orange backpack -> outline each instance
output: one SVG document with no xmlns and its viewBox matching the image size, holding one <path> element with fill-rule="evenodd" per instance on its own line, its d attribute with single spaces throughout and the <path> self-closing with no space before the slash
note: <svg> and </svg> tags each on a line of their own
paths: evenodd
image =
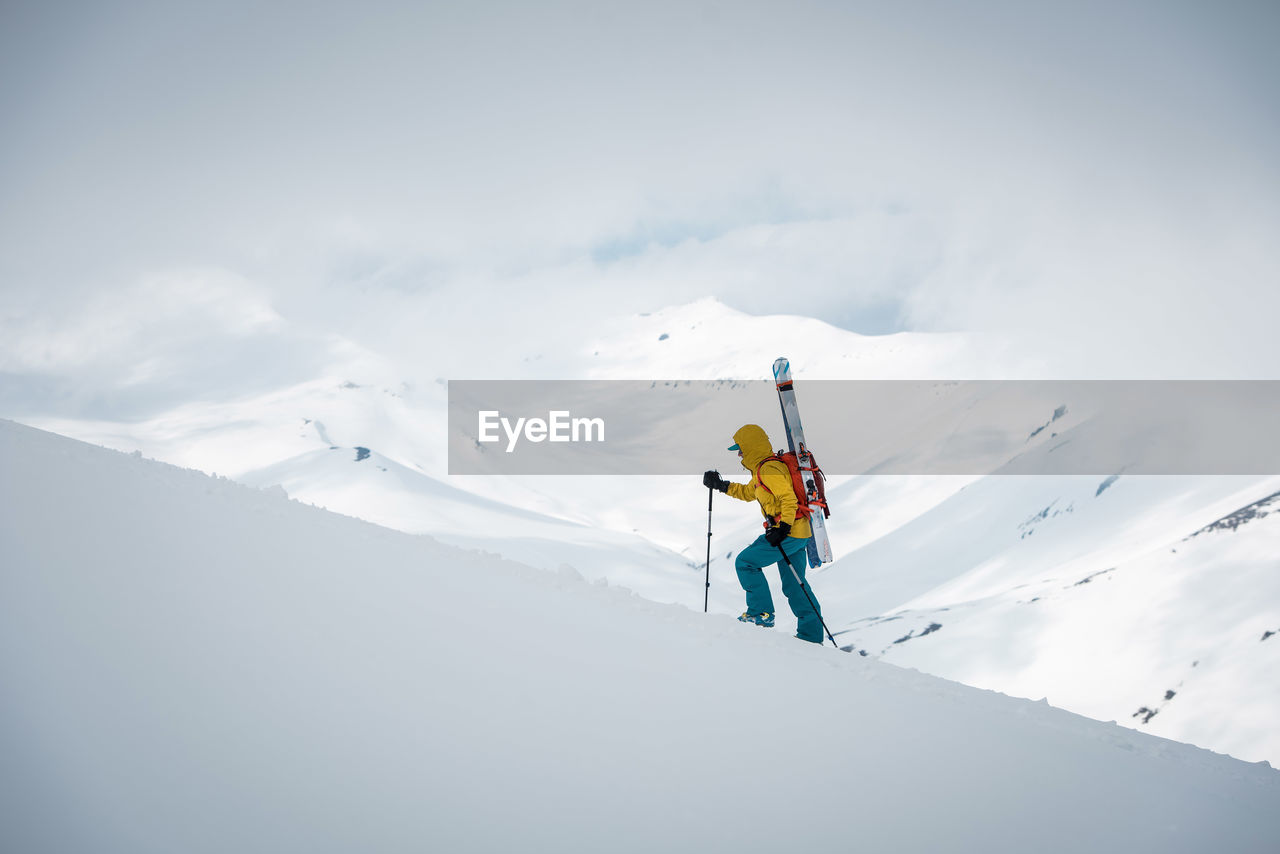
<svg viewBox="0 0 1280 854">
<path fill-rule="evenodd" d="M 824 476 L 811 452 L 805 450 L 808 465 L 802 465 L 795 452 L 781 450 L 761 461 L 755 470 L 756 482 L 768 492 L 773 493 L 763 482 L 760 476 L 760 470 L 764 463 L 771 461 L 779 461 L 786 465 L 791 476 L 793 488 L 798 503 L 797 516 L 810 517 L 816 508 L 821 508 L 825 519 L 831 515 L 825 499 L 825 491 Z M 812 492 L 807 493 L 802 474 L 805 470 L 812 473 L 814 486 Z"/>
</svg>

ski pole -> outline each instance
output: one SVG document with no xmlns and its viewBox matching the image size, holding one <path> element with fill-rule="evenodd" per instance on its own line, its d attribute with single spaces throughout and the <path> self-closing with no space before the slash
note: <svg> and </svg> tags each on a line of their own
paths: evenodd
<svg viewBox="0 0 1280 854">
<path fill-rule="evenodd" d="M 795 568 L 790 559 L 779 543 L 777 548 L 799 584 L 813 610 L 818 617 L 827 636 L 838 650 L 840 648 L 838 644 L 827 627 L 812 597 L 807 589 L 806 583 Z"/>
<path fill-rule="evenodd" d="M 708 522 L 707 545 L 706 578 L 704 594 L 704 613 L 708 612 L 710 580 L 709 570 L 712 529 L 711 531 L 712 505 L 714 488 L 708 487 Z"/>
</svg>

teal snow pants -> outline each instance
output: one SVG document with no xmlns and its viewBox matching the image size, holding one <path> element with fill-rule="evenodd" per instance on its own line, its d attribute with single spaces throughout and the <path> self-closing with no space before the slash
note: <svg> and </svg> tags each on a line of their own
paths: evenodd
<svg viewBox="0 0 1280 854">
<path fill-rule="evenodd" d="M 818 644 L 824 642 L 819 603 L 811 587 L 807 587 L 809 595 L 813 600 L 813 606 L 776 547 L 769 545 L 762 534 L 737 556 L 735 564 L 740 583 L 746 594 L 746 606 L 749 613 L 775 613 L 770 588 L 763 572 L 764 567 L 776 564 L 780 573 L 782 589 L 792 612 L 798 619 L 797 637 Z M 804 579 L 807 566 L 807 538 L 785 537 L 782 546 L 800 578 Z"/>
</svg>

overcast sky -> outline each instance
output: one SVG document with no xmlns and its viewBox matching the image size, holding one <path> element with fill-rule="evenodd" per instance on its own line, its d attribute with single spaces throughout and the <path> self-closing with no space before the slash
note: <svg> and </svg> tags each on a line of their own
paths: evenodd
<svg viewBox="0 0 1280 854">
<path fill-rule="evenodd" d="M 424 334 L 455 349 L 473 347 L 480 328 L 532 342 L 563 325 L 715 295 L 741 311 L 809 313 L 855 331 L 960 330 L 1009 340 L 1013 357 L 1062 376 L 1277 376 L 1272 340 L 1280 310 L 1280 8 L 1273 2 L 534 3 L 9 3 L 0 8 L 0 362 L 11 400 L 37 377 L 168 371 L 177 381 L 226 335 L 240 336 L 267 381 L 307 374 L 334 333 L 418 359 Z"/>
</svg>

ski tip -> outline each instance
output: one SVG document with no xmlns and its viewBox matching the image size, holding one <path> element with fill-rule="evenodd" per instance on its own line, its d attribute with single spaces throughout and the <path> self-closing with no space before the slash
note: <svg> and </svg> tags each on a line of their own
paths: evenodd
<svg viewBox="0 0 1280 854">
<path fill-rule="evenodd" d="M 779 377 L 785 373 L 789 372 L 789 360 L 785 357 L 778 357 L 773 364 L 773 371 L 775 378 Z"/>
</svg>

